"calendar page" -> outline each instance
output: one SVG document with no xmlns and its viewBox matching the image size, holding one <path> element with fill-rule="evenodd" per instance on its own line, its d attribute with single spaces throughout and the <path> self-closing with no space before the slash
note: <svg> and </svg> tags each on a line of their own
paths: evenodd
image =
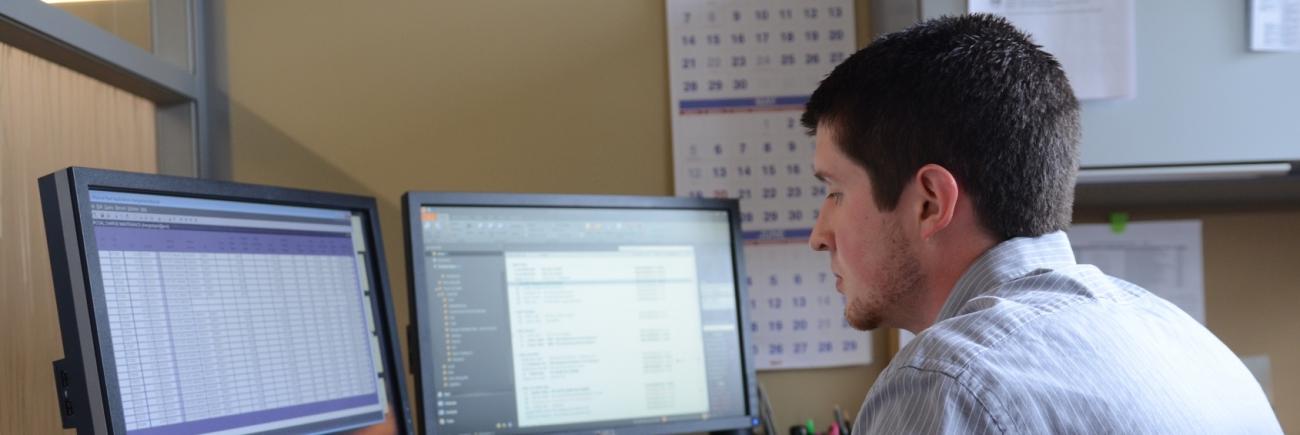
<svg viewBox="0 0 1300 435">
<path fill-rule="evenodd" d="M 740 198 L 747 265 L 752 347 L 758 369 L 807 368 L 871 363 L 871 335 L 854 330 L 843 319 L 844 299 L 835 292 L 826 254 L 810 251 L 807 241 L 826 190 L 813 176 L 812 160 L 814 141 L 798 122 L 805 103 L 822 78 L 855 49 L 852 1 L 846 0 L 775 1 L 771 0 L 668 0 L 667 7 L 676 193 L 682 196 Z"/>
</svg>

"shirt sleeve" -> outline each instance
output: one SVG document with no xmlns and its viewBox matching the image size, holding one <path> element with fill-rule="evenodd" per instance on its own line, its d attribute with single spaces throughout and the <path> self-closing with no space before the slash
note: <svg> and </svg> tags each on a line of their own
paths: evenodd
<svg viewBox="0 0 1300 435">
<path fill-rule="evenodd" d="M 903 367 L 888 376 L 882 376 L 878 383 L 869 393 L 858 415 L 853 431 L 853 435 L 882 434 L 1000 434 L 1007 432 L 975 394 L 957 380 L 945 373 L 908 367 Z"/>
</svg>

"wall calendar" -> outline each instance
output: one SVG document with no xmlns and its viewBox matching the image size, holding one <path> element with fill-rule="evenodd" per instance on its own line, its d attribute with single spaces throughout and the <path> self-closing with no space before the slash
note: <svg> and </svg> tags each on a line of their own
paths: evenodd
<svg viewBox="0 0 1300 435">
<path fill-rule="evenodd" d="M 809 368 L 871 363 L 871 334 L 853 330 L 843 319 L 844 299 L 835 291 L 826 253 L 810 251 L 807 241 L 826 190 L 813 176 L 812 160 L 814 141 L 799 123 L 803 107 L 821 79 L 855 49 L 853 3 L 849 0 L 717 0 L 667 0 L 667 11 L 675 187 L 678 196 L 739 198 L 749 294 L 751 349 L 758 369 Z"/>
</svg>

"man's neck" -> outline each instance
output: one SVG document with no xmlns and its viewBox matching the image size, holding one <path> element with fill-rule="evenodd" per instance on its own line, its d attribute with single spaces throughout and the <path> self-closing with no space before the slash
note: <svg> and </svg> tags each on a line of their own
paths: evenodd
<svg viewBox="0 0 1300 435">
<path fill-rule="evenodd" d="M 912 306 L 917 308 L 912 319 L 906 319 L 901 328 L 917 334 L 935 323 L 940 312 L 950 296 L 951 296 L 958 281 L 982 255 L 997 245 L 997 241 L 990 237 L 981 235 L 966 238 L 959 243 L 953 243 L 952 248 L 944 250 L 949 254 L 942 257 L 929 258 L 929 267 L 924 276 L 922 284 L 924 290 L 918 293 L 918 300 L 914 301 Z"/>
</svg>

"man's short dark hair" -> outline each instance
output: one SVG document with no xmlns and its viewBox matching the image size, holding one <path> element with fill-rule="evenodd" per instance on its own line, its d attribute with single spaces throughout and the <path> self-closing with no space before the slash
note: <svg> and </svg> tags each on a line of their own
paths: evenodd
<svg viewBox="0 0 1300 435">
<path fill-rule="evenodd" d="M 1003 18 L 979 14 L 934 19 L 879 38 L 838 65 L 811 96 L 801 121 L 814 135 L 818 127 L 828 128 L 844 154 L 868 171 L 878 208 L 893 211 L 905 186 L 922 166 L 936 163 L 952 173 L 961 189 L 970 196 L 982 225 L 1001 239 L 1036 236 L 1067 228 L 1071 218 L 1074 186 L 1078 168 L 1079 106 L 1059 63 Z"/>
</svg>

